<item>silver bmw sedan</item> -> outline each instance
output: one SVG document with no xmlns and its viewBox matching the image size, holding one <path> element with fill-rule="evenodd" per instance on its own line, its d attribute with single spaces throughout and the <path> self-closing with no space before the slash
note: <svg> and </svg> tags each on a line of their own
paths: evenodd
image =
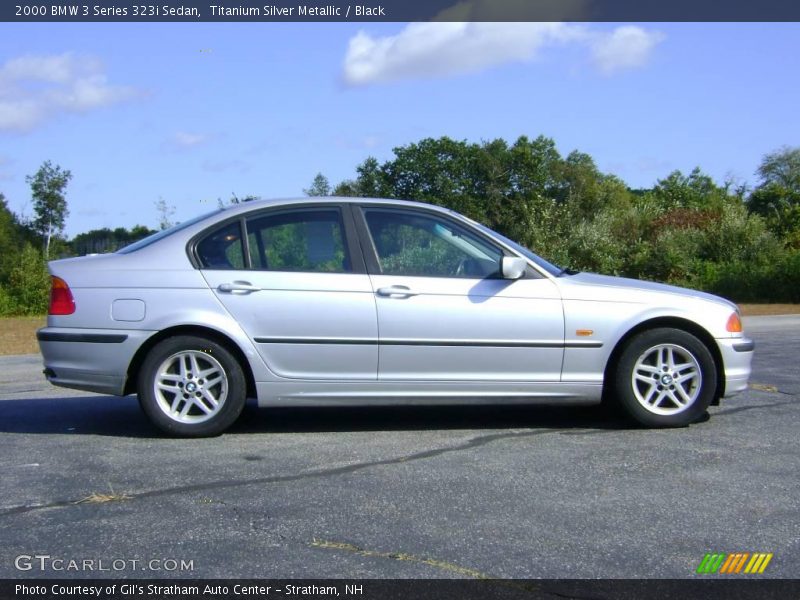
<svg viewBox="0 0 800 600">
<path fill-rule="evenodd" d="M 481 402 L 615 403 L 643 427 L 683 427 L 703 417 L 708 406 L 747 387 L 754 344 L 744 336 L 737 306 L 717 296 L 661 284 L 571 271 L 556 267 L 519 244 L 455 212 L 427 204 L 393 200 L 326 197 L 247 202 L 217 210 L 155 234 L 114 253 L 51 261 L 52 288 L 47 326 L 37 332 L 47 379 L 55 385 L 113 395 L 137 394 L 143 411 L 159 429 L 176 436 L 207 436 L 221 433 L 239 417 L 247 398 L 257 398 L 260 406 Z"/>
</svg>

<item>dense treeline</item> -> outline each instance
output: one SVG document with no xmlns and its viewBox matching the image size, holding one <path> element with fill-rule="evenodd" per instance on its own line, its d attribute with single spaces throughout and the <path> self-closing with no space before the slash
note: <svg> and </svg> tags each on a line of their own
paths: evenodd
<svg viewBox="0 0 800 600">
<path fill-rule="evenodd" d="M 356 178 L 331 187 L 323 176 L 318 175 L 308 192 L 349 196 L 417 199 L 452 208 L 507 235 L 557 264 L 577 269 L 667 282 L 717 293 L 737 301 L 800 302 L 800 148 L 784 148 L 765 156 L 758 171 L 759 183 L 754 189 L 728 182 L 718 184 L 698 168 L 687 175 L 676 170 L 649 189 L 630 190 L 620 178 L 600 172 L 590 155 L 575 151 L 562 158 L 551 139 L 519 137 L 512 145 L 501 139 L 476 144 L 444 138 L 424 140 L 394 149 L 394 157 L 382 164 L 370 157 L 358 166 Z"/>
<path fill-rule="evenodd" d="M 553 262 L 576 269 L 662 281 L 721 294 L 736 301 L 800 302 L 800 148 L 782 148 L 765 156 L 757 172 L 758 182 L 753 188 L 731 182 L 716 182 L 698 168 L 687 174 L 675 171 L 648 189 L 630 189 L 619 177 L 601 172 L 590 155 L 576 151 L 561 157 L 553 140 L 542 136 L 532 140 L 523 136 L 511 144 L 502 139 L 473 143 L 446 138 L 426 139 L 394 149 L 394 157 L 382 163 L 370 157 L 356 167 L 356 178 L 332 186 L 321 173 L 314 179 L 306 194 L 415 199 L 452 208 L 511 237 Z M 153 232 L 144 227 L 93 230 L 66 241 L 62 234 L 67 209 L 65 190 L 72 174 L 46 161 L 34 176 L 29 177 L 36 216 L 27 223 L 12 213 L 0 193 L 0 314 L 41 314 L 46 311 L 48 282 L 44 259 L 112 251 Z M 163 201 L 156 205 L 164 225 L 169 222 L 170 207 Z"/>
</svg>

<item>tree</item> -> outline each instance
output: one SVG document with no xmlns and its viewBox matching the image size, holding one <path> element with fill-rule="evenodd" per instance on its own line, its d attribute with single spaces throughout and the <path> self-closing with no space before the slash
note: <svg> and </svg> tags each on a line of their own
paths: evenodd
<svg viewBox="0 0 800 600">
<path fill-rule="evenodd" d="M 88 254 L 109 252 L 113 252 L 124 246 L 139 240 L 155 232 L 142 225 L 136 225 L 129 231 L 121 226 L 113 230 L 107 228 L 91 230 L 75 236 L 69 243 L 73 253 L 79 256 Z"/>
<path fill-rule="evenodd" d="M 35 216 L 32 222 L 34 228 L 42 238 L 45 259 L 49 258 L 49 252 L 52 235 L 63 232 L 65 220 L 69 213 L 65 196 L 65 190 L 72 176 L 70 170 L 63 170 L 59 165 L 54 166 L 49 160 L 44 162 L 37 172 L 32 176 L 27 176 L 26 181 L 31 187 Z"/>
<path fill-rule="evenodd" d="M 800 248 L 800 147 L 795 148 L 785 147 L 764 156 L 757 172 L 761 180 L 748 199 L 748 209 L 765 217 L 769 228 L 790 247 Z"/>
<path fill-rule="evenodd" d="M 159 215 L 159 230 L 165 230 L 173 226 L 174 222 L 171 219 L 175 212 L 175 206 L 167 204 L 163 198 L 159 198 L 154 204 Z"/>
<path fill-rule="evenodd" d="M 238 197 L 235 192 L 232 192 L 228 202 L 229 205 L 239 204 L 247 202 L 260 200 L 262 198 L 260 196 L 249 194 L 242 197 Z M 218 198 L 218 204 L 219 208 L 223 208 L 226 205 L 221 198 Z"/>
<path fill-rule="evenodd" d="M 16 263 L 20 242 L 17 229 L 18 229 L 15 217 L 12 212 L 8 209 L 4 195 L 0 192 L 0 284 L 6 281 L 10 271 Z"/>
<path fill-rule="evenodd" d="M 321 173 L 317 173 L 312 182 L 311 187 L 303 190 L 303 193 L 311 197 L 328 196 L 331 192 L 331 187 L 328 179 Z"/>
<path fill-rule="evenodd" d="M 786 146 L 777 151 L 765 155 L 757 171 L 762 181 L 760 186 L 777 185 L 797 193 L 800 192 L 800 147 L 792 148 Z"/>
<path fill-rule="evenodd" d="M 728 190 L 717 185 L 712 178 L 701 171 L 699 167 L 695 167 L 688 176 L 678 170 L 674 171 L 666 178 L 658 181 L 653 191 L 663 209 L 670 210 L 679 208 L 698 209 L 706 209 L 713 208 L 721 210 L 721 206 L 728 197 Z"/>
</svg>

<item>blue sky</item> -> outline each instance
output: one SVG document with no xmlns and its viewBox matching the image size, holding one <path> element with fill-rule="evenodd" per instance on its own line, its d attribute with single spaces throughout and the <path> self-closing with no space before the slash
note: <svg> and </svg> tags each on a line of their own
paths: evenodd
<svg viewBox="0 0 800 600">
<path fill-rule="evenodd" d="M 649 186 L 676 168 L 686 172 L 698 165 L 720 182 L 730 176 L 754 184 L 761 156 L 784 145 L 800 146 L 800 24 L 450 24 L 354 23 L 8 24 L 0 24 L 0 189 L 14 212 L 31 214 L 29 189 L 24 179 L 48 159 L 74 172 L 67 196 L 70 209 L 66 230 L 68 237 L 89 229 L 143 224 L 154 227 L 159 217 L 153 203 L 161 199 L 176 207 L 175 219 L 183 220 L 232 195 L 298 196 L 319 171 L 334 183 L 354 176 L 354 167 L 370 154 L 385 161 L 396 146 L 439 135 L 474 141 L 502 137 L 513 142 L 519 135 L 552 137 L 563 155 L 576 148 L 592 155 L 602 170 L 616 174 L 633 187 Z"/>
</svg>

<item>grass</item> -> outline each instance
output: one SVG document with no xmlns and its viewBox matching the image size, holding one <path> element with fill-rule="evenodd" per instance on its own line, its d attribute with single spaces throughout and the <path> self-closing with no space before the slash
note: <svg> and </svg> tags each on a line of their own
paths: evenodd
<svg viewBox="0 0 800 600">
<path fill-rule="evenodd" d="M 789 314 L 800 314 L 800 304 L 740 304 L 739 306 L 743 316 L 763 316 Z"/>
<path fill-rule="evenodd" d="M 39 349 L 35 334 L 36 330 L 44 326 L 47 318 L 43 317 L 4 317 L 0 318 L 0 355 L 12 355 L 38 353 Z"/>
<path fill-rule="evenodd" d="M 133 497 L 124 493 L 116 493 L 109 483 L 110 493 L 102 493 L 94 492 L 88 496 L 80 500 L 73 502 L 73 504 L 77 504 L 90 503 L 92 504 L 114 502 L 119 502 L 131 499 Z"/>
<path fill-rule="evenodd" d="M 38 353 L 39 349 L 35 336 L 36 330 L 44 326 L 47 318 L 43 317 L 0 317 L 0 355 L 12 355 Z M 743 316 L 755 316 L 789 314 L 800 314 L 800 304 L 740 304 L 740 308 Z"/>
</svg>

